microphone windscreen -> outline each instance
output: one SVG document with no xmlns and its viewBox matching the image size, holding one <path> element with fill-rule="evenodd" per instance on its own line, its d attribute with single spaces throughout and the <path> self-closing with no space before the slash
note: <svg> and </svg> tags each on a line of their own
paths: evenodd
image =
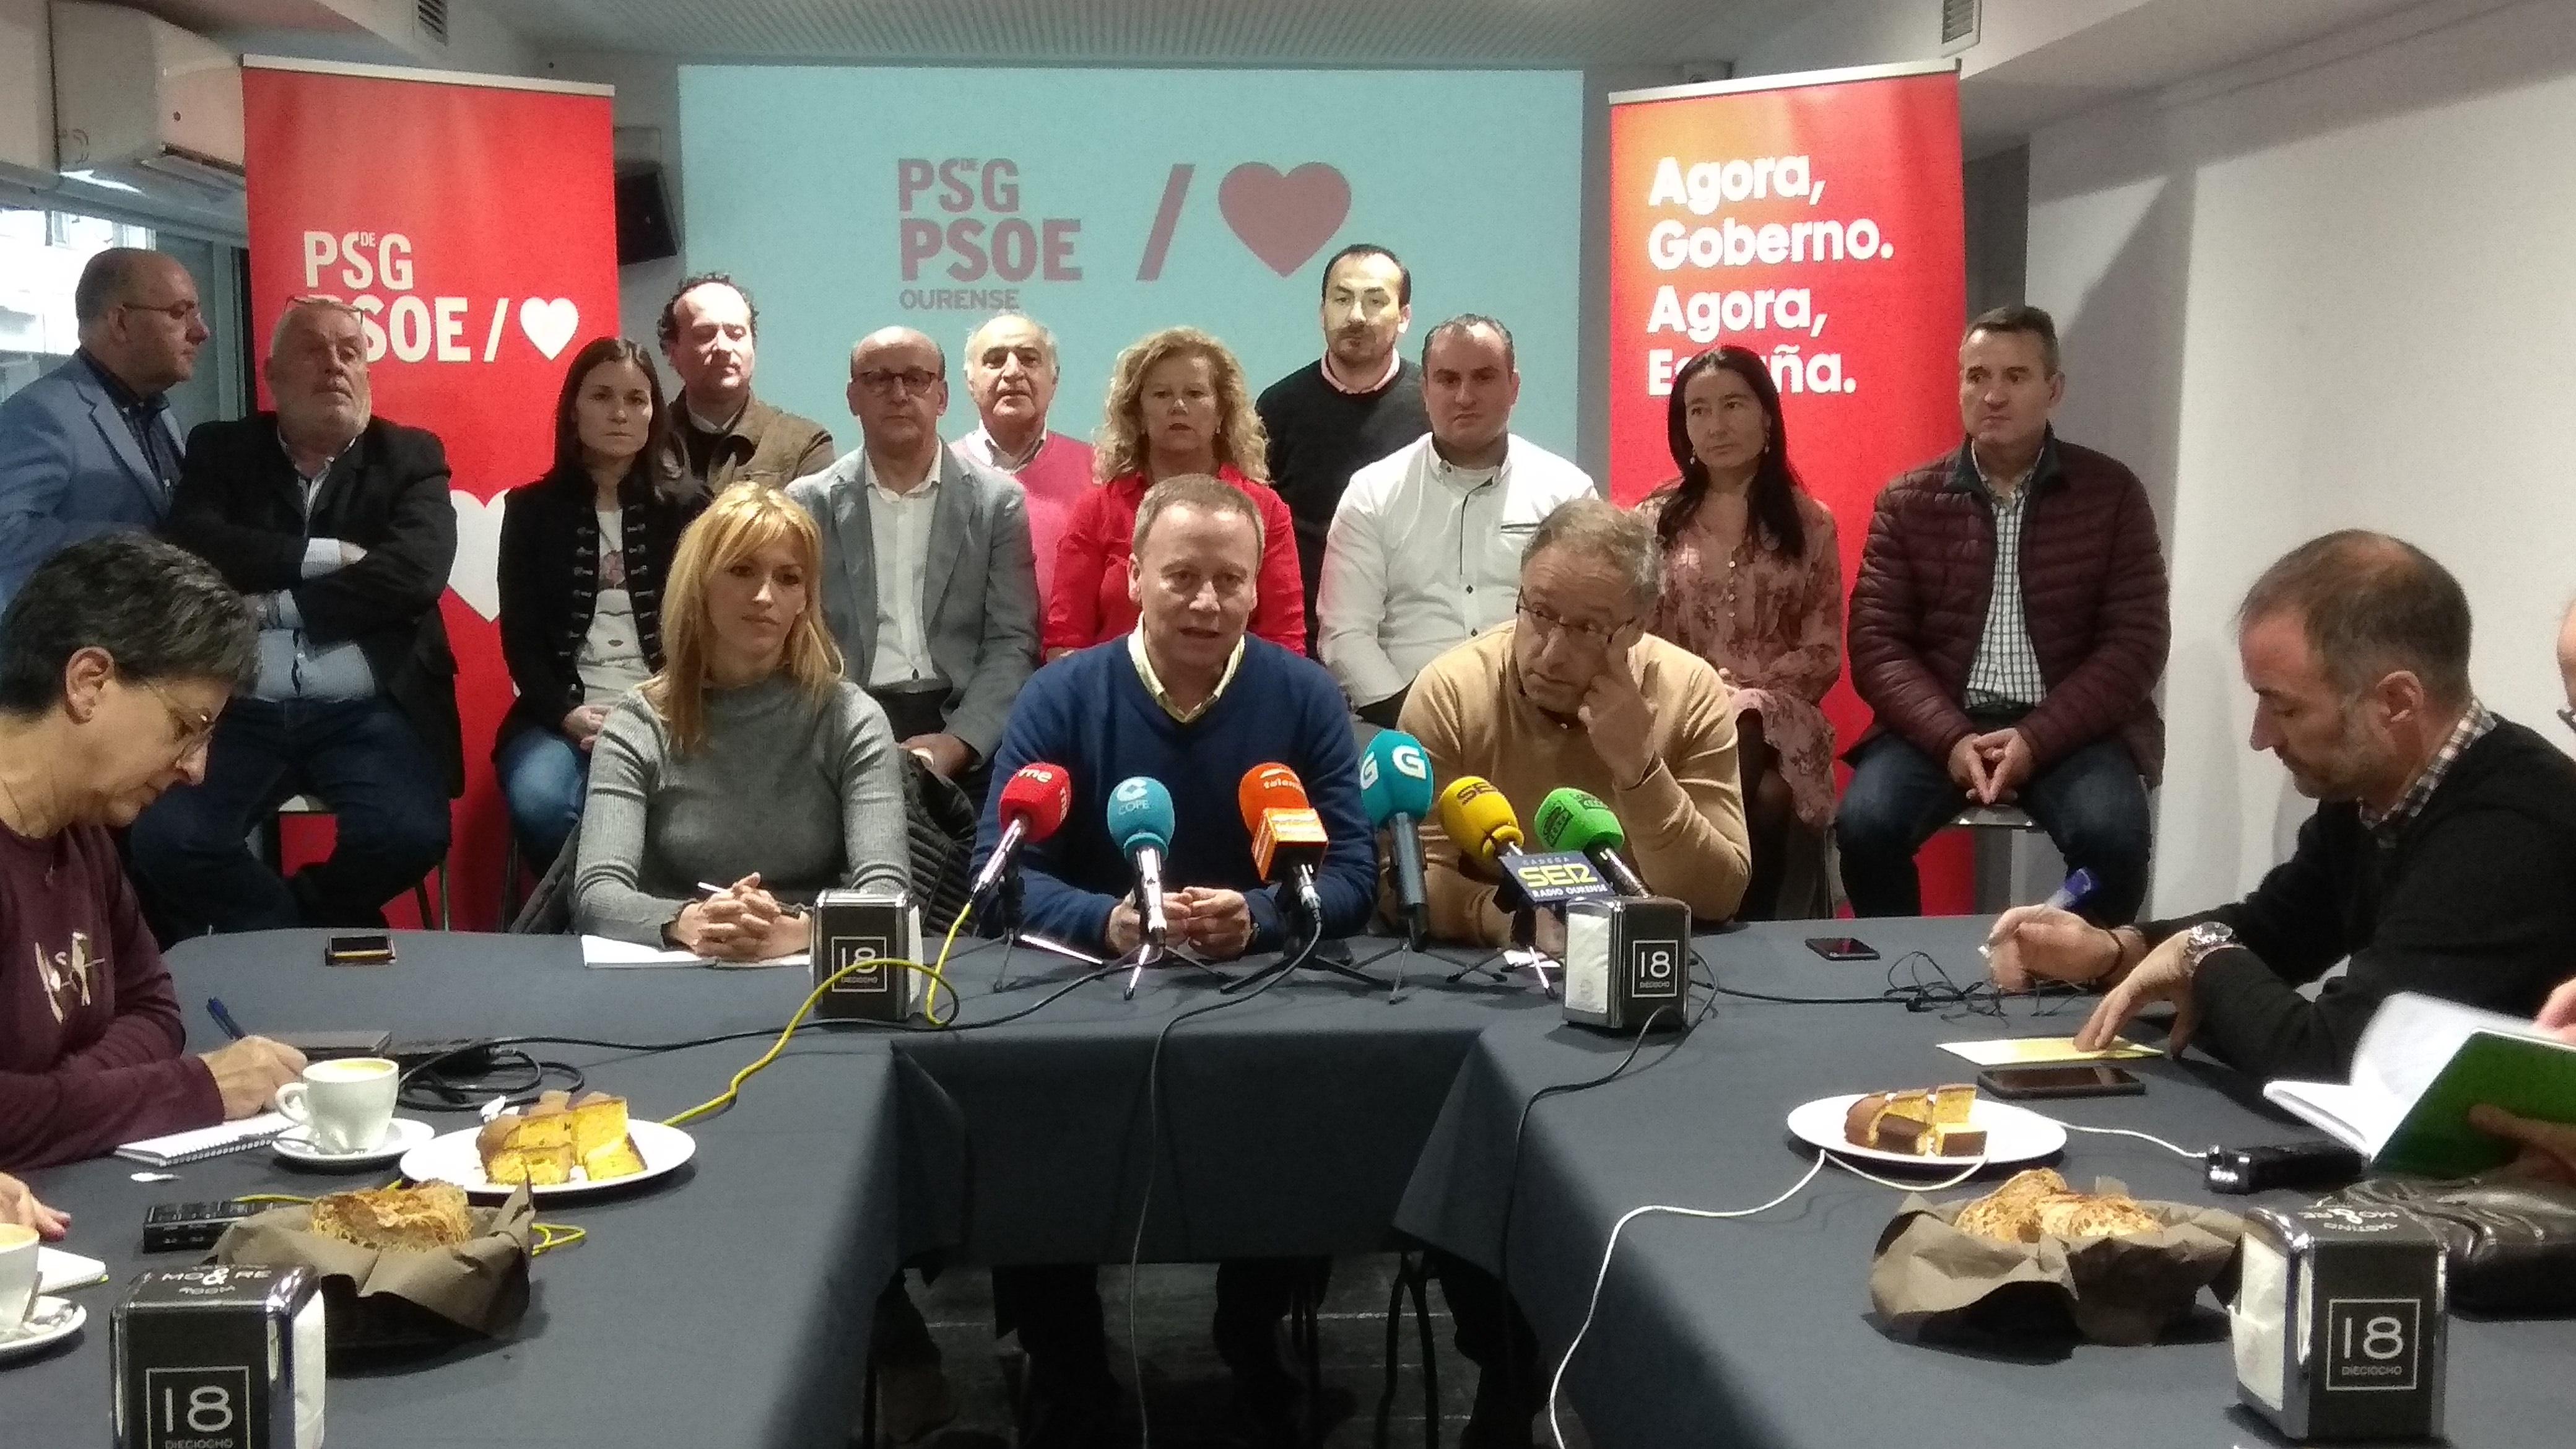
<svg viewBox="0 0 2576 1449">
<path fill-rule="evenodd" d="M 1286 765 L 1273 762 L 1256 766 L 1242 777 L 1238 792 L 1238 804 L 1246 830 L 1257 832 L 1266 813 L 1272 810 L 1302 810 L 1311 808 L 1311 803 L 1298 775 Z"/>
<path fill-rule="evenodd" d="M 1596 846 L 1617 850 L 1625 846 L 1624 831 L 1613 811 L 1599 798 L 1574 787 L 1561 787 L 1551 792 L 1542 802 L 1534 817 L 1537 839 L 1547 851 L 1587 851 Z"/>
<path fill-rule="evenodd" d="M 1416 738 L 1401 731 L 1386 730 L 1374 735 L 1360 761 L 1364 803 L 1373 826 L 1383 825 L 1392 817 L 1400 814 L 1417 821 L 1429 817 L 1434 801 L 1432 776 L 1426 753 Z"/>
<path fill-rule="evenodd" d="M 1148 846 L 1168 853 L 1175 826 L 1175 813 L 1169 790 L 1157 779 L 1137 775 L 1124 780 L 1111 791 L 1106 809 L 1106 824 L 1109 835 L 1123 854 Z"/>
<path fill-rule="evenodd" d="M 1491 867 L 1503 846 L 1518 846 L 1522 838 L 1517 815 L 1507 798 L 1484 777 L 1462 775 L 1437 797 L 1436 810 L 1442 829 L 1465 855 Z"/>
<path fill-rule="evenodd" d="M 996 808 L 998 821 L 1006 826 L 1015 818 L 1026 820 L 1026 835 L 1033 841 L 1043 841 L 1061 827 L 1072 805 L 1072 789 L 1068 773 L 1060 767 L 1046 762 L 1032 762 L 1022 766 L 1004 784 Z"/>
</svg>

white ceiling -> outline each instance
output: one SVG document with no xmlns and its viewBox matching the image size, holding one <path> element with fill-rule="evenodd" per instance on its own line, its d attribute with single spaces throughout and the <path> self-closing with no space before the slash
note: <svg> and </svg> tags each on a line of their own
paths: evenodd
<svg viewBox="0 0 2576 1449">
<path fill-rule="evenodd" d="M 1815 0 L 724 0 L 507 0 L 492 12 L 541 51 L 590 50 L 674 54 L 691 58 L 922 61 L 955 60 L 1146 63 L 1522 64 L 1539 65 L 1675 64 L 1730 54 L 1744 38 L 1777 26 Z"/>
</svg>

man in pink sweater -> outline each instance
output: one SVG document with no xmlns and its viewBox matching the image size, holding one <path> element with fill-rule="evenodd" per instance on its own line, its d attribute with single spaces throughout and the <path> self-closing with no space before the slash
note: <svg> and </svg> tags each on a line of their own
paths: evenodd
<svg viewBox="0 0 2576 1449">
<path fill-rule="evenodd" d="M 168 787 L 202 778 L 214 719 L 255 670 L 256 632 L 247 606 L 208 565 L 174 546 L 137 534 L 113 534 L 72 546 L 37 569 L 0 619 L 0 1171 L 42 1167 L 104 1154 L 129 1141 L 254 1115 L 305 1065 L 295 1050 L 254 1036 L 199 1056 L 184 1055 L 185 1035 L 173 985 L 121 868 L 110 829 L 126 825 Z"/>
<path fill-rule="evenodd" d="M 963 356 L 964 374 L 979 417 L 980 427 L 950 446 L 959 457 L 989 467 L 1022 484 L 1033 545 L 1041 619 L 1052 593 L 1053 570 L 1060 541 L 1083 494 L 1092 486 L 1094 451 L 1089 442 L 1049 429 L 1049 416 L 1062 374 L 1055 337 L 1044 325 L 1017 313 L 1000 313 L 983 323 L 968 337 Z"/>
</svg>

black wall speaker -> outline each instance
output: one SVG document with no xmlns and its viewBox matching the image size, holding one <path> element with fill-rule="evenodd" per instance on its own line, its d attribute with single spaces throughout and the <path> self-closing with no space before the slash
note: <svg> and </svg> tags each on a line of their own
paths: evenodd
<svg viewBox="0 0 2576 1449">
<path fill-rule="evenodd" d="M 623 266 L 669 258 L 678 254 L 663 182 L 663 171 L 658 164 L 646 163 L 620 169 L 615 178 L 615 194 L 618 264 Z"/>
</svg>

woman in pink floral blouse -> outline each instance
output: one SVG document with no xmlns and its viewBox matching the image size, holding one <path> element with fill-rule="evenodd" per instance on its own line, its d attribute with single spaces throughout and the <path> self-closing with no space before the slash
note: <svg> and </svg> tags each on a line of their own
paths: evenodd
<svg viewBox="0 0 2576 1449">
<path fill-rule="evenodd" d="M 1834 809 L 1833 732 L 1819 704 L 1842 671 L 1843 597 L 1833 516 L 1796 481 L 1775 382 L 1758 354 L 1727 345 L 1687 361 L 1675 375 L 1668 412 L 1669 447 L 1681 474 L 1641 505 L 1657 522 L 1668 573 L 1651 631 L 1709 660 L 1733 685 L 1742 790 L 1753 853 L 1753 874 L 1740 914 L 1744 919 L 1770 919 L 1778 908 L 1791 822 L 1827 830 Z"/>
</svg>

